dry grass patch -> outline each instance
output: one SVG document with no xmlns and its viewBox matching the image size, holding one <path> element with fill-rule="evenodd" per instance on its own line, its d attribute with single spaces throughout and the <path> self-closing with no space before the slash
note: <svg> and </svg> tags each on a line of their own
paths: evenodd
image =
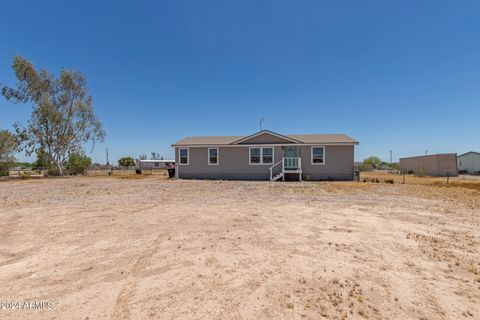
<svg viewBox="0 0 480 320">
<path fill-rule="evenodd" d="M 307 182 L 308 183 L 296 184 L 286 184 L 280 187 L 276 186 L 272 189 L 288 193 L 293 193 L 307 195 L 307 196 L 327 194 L 344 194 L 344 195 L 365 193 L 373 190 L 376 186 L 370 183 L 352 182 L 317 182 L 313 183 Z"/>
</svg>

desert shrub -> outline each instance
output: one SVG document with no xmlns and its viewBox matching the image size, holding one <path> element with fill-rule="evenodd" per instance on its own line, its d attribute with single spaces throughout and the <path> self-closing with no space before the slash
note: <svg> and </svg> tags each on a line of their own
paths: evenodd
<svg viewBox="0 0 480 320">
<path fill-rule="evenodd" d="M 135 162 L 133 158 L 131 157 L 123 157 L 118 160 L 118 164 L 123 167 L 131 167 L 135 166 Z"/>
<path fill-rule="evenodd" d="M 400 170 L 400 164 L 398 163 L 386 163 L 385 165 L 386 169 L 393 170 Z"/>
<path fill-rule="evenodd" d="M 72 153 L 69 157 L 65 164 L 65 169 L 67 170 L 68 174 L 73 175 L 84 174 L 87 168 L 91 166 L 92 162 L 90 157 L 86 156 L 83 152 L 79 152 L 77 153 Z"/>
<path fill-rule="evenodd" d="M 364 160 L 362 166 L 363 167 L 366 169 L 370 168 L 370 170 L 380 168 L 382 163 L 381 159 L 375 156 L 371 156 L 365 159 Z"/>
<path fill-rule="evenodd" d="M 374 169 L 372 165 L 369 163 L 362 163 L 358 168 L 360 172 L 372 171 Z"/>
<path fill-rule="evenodd" d="M 19 177 L 22 179 L 29 179 L 31 177 L 31 173 L 26 171 L 20 171 L 19 173 Z"/>
<path fill-rule="evenodd" d="M 392 179 L 385 179 L 385 181 L 384 179 L 385 183 L 390 184 L 394 184 L 394 180 Z"/>
<path fill-rule="evenodd" d="M 14 163 L 11 161 L 3 161 L 5 162 L 0 162 L 0 176 L 9 176 L 10 169 L 13 167 Z"/>
</svg>

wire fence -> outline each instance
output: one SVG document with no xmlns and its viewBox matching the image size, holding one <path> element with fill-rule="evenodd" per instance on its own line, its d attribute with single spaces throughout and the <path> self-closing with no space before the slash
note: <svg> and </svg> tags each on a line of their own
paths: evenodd
<svg viewBox="0 0 480 320">
<path fill-rule="evenodd" d="M 168 172 L 166 168 L 150 168 L 146 169 L 144 168 L 139 171 L 136 170 L 135 167 L 121 168 L 114 167 L 109 169 L 107 168 L 92 168 L 87 170 L 85 174 L 88 176 L 129 176 L 139 174 L 146 175 L 163 176 L 168 177 Z"/>
</svg>

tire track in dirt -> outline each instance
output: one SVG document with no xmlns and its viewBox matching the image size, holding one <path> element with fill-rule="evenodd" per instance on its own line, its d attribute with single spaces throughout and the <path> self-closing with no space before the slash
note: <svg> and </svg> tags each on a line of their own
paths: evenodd
<svg viewBox="0 0 480 320">
<path fill-rule="evenodd" d="M 112 319 L 126 320 L 131 319 L 131 310 L 130 305 L 135 293 L 137 284 L 137 280 L 141 275 L 144 270 L 151 264 L 152 257 L 157 250 L 160 241 L 165 234 L 159 234 L 153 242 L 152 246 L 143 252 L 137 260 L 130 271 L 130 275 L 127 280 L 127 283 L 123 287 L 120 292 L 116 300 L 113 310 Z"/>
</svg>

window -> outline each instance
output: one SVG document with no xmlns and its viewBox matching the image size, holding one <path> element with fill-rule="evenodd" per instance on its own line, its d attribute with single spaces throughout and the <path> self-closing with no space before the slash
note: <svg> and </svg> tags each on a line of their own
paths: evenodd
<svg viewBox="0 0 480 320">
<path fill-rule="evenodd" d="M 159 167 L 159 162 L 155 162 L 154 165 L 155 167 Z"/>
<path fill-rule="evenodd" d="M 261 148 L 250 148 L 250 164 L 260 164 L 261 162 Z"/>
<path fill-rule="evenodd" d="M 314 164 L 325 164 L 325 148 L 322 146 L 315 146 L 311 148 L 311 163 Z"/>
<path fill-rule="evenodd" d="M 179 151 L 180 165 L 188 165 L 189 163 L 189 149 L 187 148 L 181 148 Z"/>
<path fill-rule="evenodd" d="M 218 165 L 219 161 L 218 157 L 219 153 L 219 152 L 218 148 L 208 148 L 208 164 L 211 165 Z"/>
<path fill-rule="evenodd" d="M 272 164 L 273 162 L 273 148 L 271 147 L 251 147 L 250 150 L 250 163 L 251 165 L 260 164 Z"/>
<path fill-rule="evenodd" d="M 262 163 L 266 164 L 270 164 L 273 163 L 273 148 L 262 148 Z"/>
</svg>

